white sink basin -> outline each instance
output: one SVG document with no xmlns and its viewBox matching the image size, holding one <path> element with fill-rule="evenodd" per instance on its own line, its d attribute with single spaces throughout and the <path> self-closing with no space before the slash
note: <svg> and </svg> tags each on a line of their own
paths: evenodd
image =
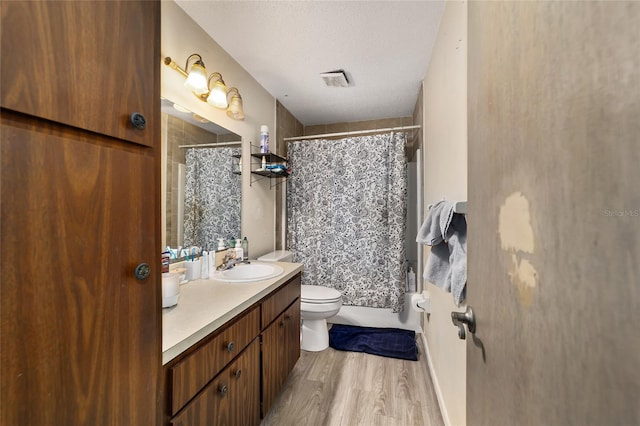
<svg viewBox="0 0 640 426">
<path fill-rule="evenodd" d="M 283 268 L 274 264 L 252 262 L 249 264 L 243 264 L 237 265 L 230 269 L 216 272 L 213 276 L 209 277 L 214 280 L 229 282 L 248 282 L 259 281 L 274 278 L 280 275 L 284 272 Z"/>
</svg>

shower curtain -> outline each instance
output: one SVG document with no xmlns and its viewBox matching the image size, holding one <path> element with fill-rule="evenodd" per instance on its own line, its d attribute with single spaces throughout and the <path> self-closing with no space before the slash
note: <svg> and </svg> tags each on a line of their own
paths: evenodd
<svg viewBox="0 0 640 426">
<path fill-rule="evenodd" d="M 330 140 L 292 141 L 288 146 L 289 163 L 292 173 L 287 183 L 287 245 L 294 255 L 294 261 L 305 264 L 301 284 L 326 286 L 342 291 L 344 305 L 383 308 L 391 308 L 395 312 L 402 312 L 406 282 L 405 278 L 406 188 L 407 184 L 405 150 L 406 134 L 398 133 Z"/>
<path fill-rule="evenodd" d="M 184 242 L 185 248 L 194 245 L 207 250 L 215 250 L 217 246 L 217 238 L 223 238 L 228 241 L 231 237 L 237 238 L 241 237 L 241 175 L 233 173 L 235 165 L 239 161 L 232 156 L 241 154 L 240 148 L 191 148 L 186 153 L 185 207 L 184 214 Z"/>
</svg>

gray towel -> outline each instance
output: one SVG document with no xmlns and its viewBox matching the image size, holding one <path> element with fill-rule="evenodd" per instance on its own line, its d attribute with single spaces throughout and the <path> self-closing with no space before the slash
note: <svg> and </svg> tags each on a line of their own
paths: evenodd
<svg viewBox="0 0 640 426">
<path fill-rule="evenodd" d="M 465 300 L 466 292 L 467 269 L 466 264 L 466 221 L 464 215 L 454 214 L 454 203 L 442 201 L 435 204 L 431 209 L 417 236 L 416 241 L 425 244 L 432 246 L 431 253 L 428 259 L 423 278 L 446 291 L 451 292 L 455 302 L 458 306 Z"/>
<path fill-rule="evenodd" d="M 449 202 L 442 200 L 432 206 L 426 219 L 419 231 L 415 242 L 417 242 L 431 246 L 435 246 L 445 240 L 448 240 L 448 235 L 449 227 L 454 211 L 454 203 Z"/>
</svg>

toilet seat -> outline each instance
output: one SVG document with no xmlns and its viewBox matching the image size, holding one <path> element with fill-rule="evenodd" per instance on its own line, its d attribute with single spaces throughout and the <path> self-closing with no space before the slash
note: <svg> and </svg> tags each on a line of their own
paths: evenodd
<svg viewBox="0 0 640 426">
<path fill-rule="evenodd" d="M 341 293 L 337 290 L 322 286 L 310 285 L 301 285 L 301 302 L 313 304 L 320 304 L 333 303 L 341 300 Z"/>
</svg>

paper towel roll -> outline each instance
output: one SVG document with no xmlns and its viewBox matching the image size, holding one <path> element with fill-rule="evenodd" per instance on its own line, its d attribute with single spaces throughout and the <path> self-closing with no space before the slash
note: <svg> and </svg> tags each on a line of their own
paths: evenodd
<svg viewBox="0 0 640 426">
<path fill-rule="evenodd" d="M 419 312 L 425 312 L 430 313 L 430 299 L 424 295 L 420 293 L 413 293 L 411 297 L 410 301 L 412 309 Z"/>
</svg>

